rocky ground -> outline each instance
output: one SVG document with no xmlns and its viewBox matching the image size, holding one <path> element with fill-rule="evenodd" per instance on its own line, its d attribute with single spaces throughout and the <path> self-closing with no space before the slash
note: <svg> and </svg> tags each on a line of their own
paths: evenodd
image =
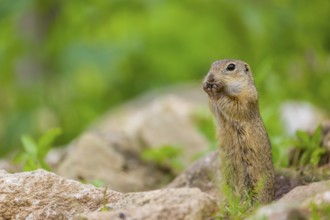
<svg viewBox="0 0 330 220">
<path fill-rule="evenodd" d="M 188 220 L 215 219 L 221 211 L 221 193 L 218 188 L 221 175 L 218 168 L 221 164 L 216 152 L 211 152 L 196 161 L 199 156 L 209 151 L 212 144 L 196 124 L 196 113 L 208 114 L 207 99 L 199 87 L 187 85 L 169 89 L 160 94 L 154 93 L 148 94 L 110 111 L 107 115 L 101 118 L 65 148 L 52 150 L 46 158 L 53 172 L 38 170 L 31 172 L 19 172 L 7 161 L 0 161 L 0 195 L 0 219 L 125 219 L 183 219 Z M 307 219 L 311 216 L 326 216 L 330 211 L 330 181 L 310 178 L 299 170 L 279 170 L 276 177 L 276 202 L 259 208 L 249 219 Z M 320 122 L 325 121 L 322 114 L 304 104 L 288 103 L 282 109 L 284 118 L 301 117 L 296 109 L 305 109 L 311 117 L 307 120 L 309 124 L 295 125 L 288 121 L 288 132 L 303 126 L 313 129 Z M 328 127 L 323 125 L 323 145 L 328 147 L 330 134 Z M 98 180 L 104 186 L 99 188 L 82 182 L 91 183 Z M 142 156 L 148 151 L 149 157 Z M 164 158 L 158 155 L 165 155 L 169 158 Z"/>
</svg>

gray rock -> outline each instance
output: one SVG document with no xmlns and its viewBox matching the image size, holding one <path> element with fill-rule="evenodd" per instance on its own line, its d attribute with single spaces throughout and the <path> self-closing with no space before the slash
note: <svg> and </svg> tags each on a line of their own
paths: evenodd
<svg viewBox="0 0 330 220">
<path fill-rule="evenodd" d="M 251 217 L 247 219 L 252 220 L 260 220 L 264 219 L 271 220 L 307 220 L 306 215 L 299 209 L 297 205 L 295 205 L 288 203 L 280 202 L 282 203 L 276 203 L 262 207 Z"/>
<path fill-rule="evenodd" d="M 129 193 L 121 200 L 114 204 L 107 204 L 108 212 L 96 212 L 77 216 L 76 219 L 87 219 L 91 220 L 104 219 L 150 219 L 165 220 L 170 219 L 177 220 L 184 219 L 199 220 L 210 218 L 215 212 L 217 210 L 215 201 L 209 196 L 203 193 L 198 189 L 166 189 L 140 193 Z"/>
<path fill-rule="evenodd" d="M 121 133 L 115 132 L 109 133 L 105 135 L 100 133 L 87 132 L 80 137 L 73 145 L 69 151 L 66 157 L 56 170 L 56 173 L 64 177 L 77 180 L 81 180 L 89 182 L 98 181 L 102 182 L 111 189 L 123 192 L 144 190 L 147 188 L 151 188 L 156 186 L 161 182 L 163 174 L 154 167 L 148 166 L 141 161 L 134 149 L 129 150 L 130 142 Z M 153 176 L 149 174 L 153 172 Z"/>
<path fill-rule="evenodd" d="M 186 97 L 184 98 L 177 94 L 166 94 L 152 99 L 142 105 L 135 103 L 125 105 L 114 110 L 99 123 L 92 127 L 104 133 L 111 131 L 119 131 L 125 134 L 135 145 L 133 147 L 140 152 L 144 149 L 151 148 L 157 149 L 166 145 L 180 147 L 184 153 L 180 158 L 184 166 L 188 166 L 196 157 L 199 153 L 204 152 L 208 149 L 210 143 L 197 128 L 193 118 L 195 113 L 202 108 L 207 109 L 207 98 L 203 101 L 192 101 Z M 195 94 L 194 90 L 190 93 Z M 196 89 L 202 94 L 201 90 Z"/>
<path fill-rule="evenodd" d="M 302 203 L 304 207 L 305 206 L 310 206 L 308 205 L 312 204 L 317 207 L 326 208 L 328 210 L 329 210 L 330 204 L 330 187 L 327 188 L 329 189 L 325 191 L 317 194 L 315 196 L 308 198 Z"/>
<path fill-rule="evenodd" d="M 18 171 L 22 170 L 22 166 L 21 166 L 18 164 L 14 164 L 13 162 L 13 158 L 11 157 L 7 158 L 0 159 L 0 170 L 5 170 L 9 172 L 20 172 Z"/>
<path fill-rule="evenodd" d="M 216 198 L 220 201 L 221 197 L 220 192 L 220 185 L 221 175 L 219 167 L 220 167 L 220 160 L 219 156 L 218 151 L 216 151 L 206 155 L 194 163 L 172 181 L 168 186 L 170 188 L 174 188 L 185 187 L 192 188 L 196 187 Z"/>
<path fill-rule="evenodd" d="M 307 184 L 309 185 L 303 186 L 298 186 L 296 187 L 288 193 L 281 198 L 280 201 L 285 202 L 293 202 L 300 203 L 315 196 L 317 194 L 323 193 L 327 191 L 330 191 L 330 180 L 328 181 L 323 181 Z"/>
<path fill-rule="evenodd" d="M 67 153 L 60 160 L 55 157 L 55 161 L 61 162 L 54 168 L 55 172 L 64 177 L 91 182 L 95 180 L 101 180 L 110 188 L 121 192 L 125 192 L 147 190 L 158 188 L 167 184 L 171 177 L 178 173 L 179 169 L 166 164 L 165 166 L 156 163 L 143 161 L 140 155 L 147 149 L 159 149 L 165 146 L 171 146 L 179 148 L 182 153 L 178 155 L 178 161 L 182 162 L 181 166 L 186 167 L 195 159 L 197 155 L 207 150 L 210 143 L 198 129 L 193 116 L 201 109 L 207 109 L 207 101 L 200 87 L 190 86 L 167 90 L 161 95 L 147 95 L 125 104 L 113 110 L 106 116 L 102 118 L 92 126 L 75 141 L 71 143 Z"/>
<path fill-rule="evenodd" d="M 265 219 L 274 220 L 281 219 L 285 220 L 298 219 L 312 219 L 312 212 L 314 216 L 313 220 L 317 215 L 317 219 L 328 219 L 328 212 L 330 205 L 330 181 L 320 181 L 303 186 L 299 186 L 295 188 L 285 195 L 279 200 L 269 205 L 260 208 L 250 219 Z"/>
<path fill-rule="evenodd" d="M 129 193 L 125 194 L 88 185 L 82 184 L 76 181 L 65 179 L 52 173 L 41 170 L 31 172 L 11 174 L 4 171 L 0 171 L 0 216 L 4 219 L 73 219 L 76 215 L 75 219 L 183 219 L 207 219 L 216 211 L 217 207 L 213 198 L 197 189 L 168 189 L 136 193 Z M 105 206 L 109 211 L 101 211 Z"/>
<path fill-rule="evenodd" d="M 5 219 L 67 219 L 71 218 L 76 214 L 90 212 L 97 209 L 103 201 L 103 194 L 102 189 L 98 189 L 91 185 L 84 185 L 78 182 L 64 179 L 54 174 L 41 170 L 36 171 L 11 174 L 2 171 L 0 174 L 0 216 Z M 120 196 L 120 193 L 110 192 L 114 200 Z"/>
</svg>

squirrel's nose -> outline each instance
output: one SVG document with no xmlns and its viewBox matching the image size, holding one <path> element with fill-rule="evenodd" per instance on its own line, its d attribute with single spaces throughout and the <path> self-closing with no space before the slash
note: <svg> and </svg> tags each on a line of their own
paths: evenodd
<svg viewBox="0 0 330 220">
<path fill-rule="evenodd" d="M 212 73 L 208 75 L 207 80 L 209 82 L 214 82 L 215 78 L 214 80 L 214 73 L 213 75 Z"/>
</svg>

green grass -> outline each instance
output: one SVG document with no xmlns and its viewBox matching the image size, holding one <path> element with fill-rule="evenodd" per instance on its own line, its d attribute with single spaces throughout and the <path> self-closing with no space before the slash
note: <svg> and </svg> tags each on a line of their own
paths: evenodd
<svg viewBox="0 0 330 220">
<path fill-rule="evenodd" d="M 297 131 L 296 134 L 296 138 L 293 143 L 294 147 L 295 147 L 296 151 L 294 151 L 293 160 L 292 164 L 296 166 L 302 167 L 308 165 L 309 165 L 315 168 L 317 167 L 322 156 L 326 153 L 326 149 L 322 146 L 321 147 L 322 137 L 322 129 L 320 125 L 312 134 L 310 134 L 304 131 Z"/>
<path fill-rule="evenodd" d="M 181 82 L 192 81 L 201 82 L 213 61 L 224 58 L 235 58 L 247 61 L 250 65 L 254 74 L 266 125 L 272 137 L 281 137 L 277 120 L 274 112 L 281 102 L 288 99 L 307 100 L 326 110 L 330 110 L 328 86 L 330 82 L 328 63 L 330 29 L 328 27 L 330 3 L 320 0 L 309 2 L 271 0 L 266 2 L 261 2 L 237 0 L 232 3 L 225 1 L 218 1 L 211 4 L 206 1 L 109 1 L 97 0 L 89 5 L 79 1 L 48 2 L 24 0 L 2 0 L 0 10 L 1 14 L 0 55 L 0 156 L 21 148 L 20 137 L 24 134 L 39 136 L 52 127 L 61 127 L 64 133 L 54 141 L 54 145 L 65 145 L 82 132 L 86 126 L 109 109 L 143 92 Z M 37 17 L 36 23 L 23 23 L 27 16 Z"/>
</svg>

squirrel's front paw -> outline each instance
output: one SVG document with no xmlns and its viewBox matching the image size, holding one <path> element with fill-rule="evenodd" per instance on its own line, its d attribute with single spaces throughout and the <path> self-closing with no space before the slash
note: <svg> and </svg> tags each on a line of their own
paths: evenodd
<svg viewBox="0 0 330 220">
<path fill-rule="evenodd" d="M 213 96 L 219 94 L 221 91 L 223 86 L 219 83 L 213 83 L 206 81 L 205 83 L 204 81 L 203 87 L 204 91 L 209 95 L 211 96 L 211 95 Z"/>
</svg>

